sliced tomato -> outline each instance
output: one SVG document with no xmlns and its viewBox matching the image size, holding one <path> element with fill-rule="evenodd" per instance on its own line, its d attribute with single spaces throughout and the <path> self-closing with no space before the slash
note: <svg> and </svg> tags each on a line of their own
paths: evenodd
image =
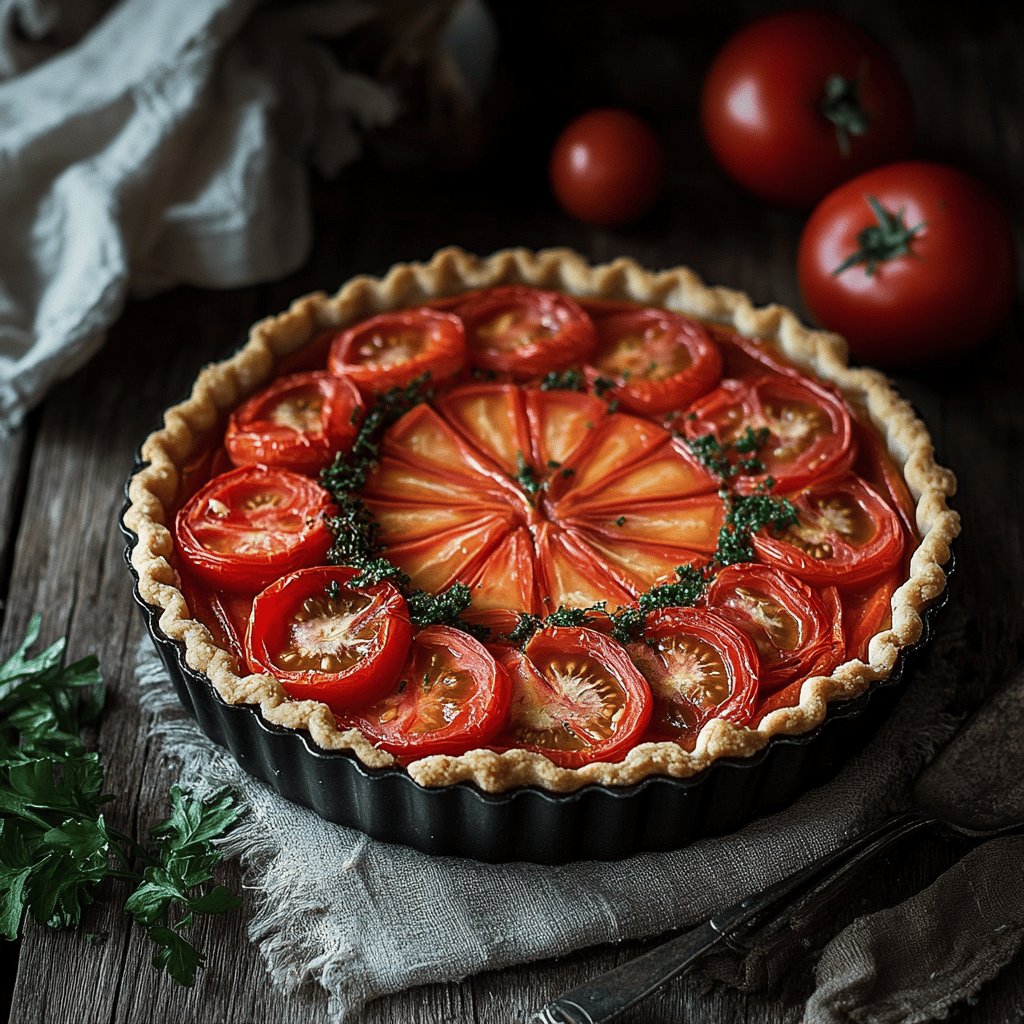
<svg viewBox="0 0 1024 1024">
<path fill-rule="evenodd" d="M 815 675 L 827 675 L 842 661 L 845 651 L 841 630 L 836 634 L 836 614 L 829 610 L 816 592 L 793 576 L 779 569 L 755 563 L 728 566 L 718 574 L 708 590 L 706 597 L 708 607 L 730 621 L 752 639 L 758 651 L 760 668 L 759 691 L 763 694 L 779 689 L 795 679 Z"/>
<path fill-rule="evenodd" d="M 717 346 L 699 322 L 666 310 L 650 308 L 622 312 L 602 317 L 596 324 L 597 348 L 588 367 L 588 377 L 593 381 L 603 378 L 614 383 L 613 396 L 623 409 L 649 416 L 667 413 L 687 406 L 714 387 L 721 377 L 722 361 Z"/>
<path fill-rule="evenodd" d="M 704 326 L 718 346 L 723 362 L 723 374 L 726 378 L 739 379 L 751 379 L 764 376 L 768 371 L 790 377 L 801 377 L 800 372 L 783 357 L 767 339 L 742 335 L 732 328 L 722 324 L 704 323 Z"/>
<path fill-rule="evenodd" d="M 573 472 L 567 486 L 575 494 L 581 497 L 601 490 L 605 481 L 620 471 L 632 466 L 670 442 L 670 435 L 662 427 L 637 417 L 620 414 L 614 414 L 606 417 L 591 430 L 585 440 L 565 463 Z"/>
<path fill-rule="evenodd" d="M 518 503 L 520 492 L 511 483 L 502 468 L 471 444 L 436 411 L 427 405 L 422 404 L 413 408 L 388 429 L 381 451 L 383 456 L 401 460 L 413 467 L 427 467 L 436 473 L 453 476 L 463 483 L 470 482 L 484 500 L 511 501 Z"/>
<path fill-rule="evenodd" d="M 563 294 L 521 286 L 509 286 L 483 291 L 457 307 L 456 312 L 464 323 L 470 361 L 474 366 L 506 374 L 519 380 L 537 377 L 586 362 L 597 342 L 593 323 L 574 300 Z"/>
<path fill-rule="evenodd" d="M 187 572 L 183 571 L 179 573 L 182 591 L 193 617 L 204 624 L 209 630 L 218 646 L 233 655 L 241 664 L 245 664 L 244 640 L 253 601 L 252 595 L 211 589 Z"/>
<path fill-rule="evenodd" d="M 662 609 L 647 615 L 644 642 L 629 645 L 630 654 L 650 686 L 655 702 L 647 738 L 654 740 L 671 740 L 692 751 L 702 726 L 712 718 L 724 718 L 740 726 L 749 722 L 755 706 L 759 665 L 756 647 L 747 635 L 722 616 L 712 611 L 689 607 Z"/>
<path fill-rule="evenodd" d="M 908 543 L 916 543 L 918 536 L 915 523 L 916 515 L 916 505 L 904 478 L 886 449 L 878 432 L 865 422 L 862 414 L 854 413 L 853 418 L 857 457 L 853 468 L 857 475 L 871 485 L 888 499 L 889 503 L 897 512 L 903 525 Z"/>
<path fill-rule="evenodd" d="M 508 534 L 511 527 L 509 517 L 496 515 L 483 515 L 468 526 L 460 527 L 416 540 L 395 540 L 389 543 L 389 538 L 382 537 L 388 559 L 409 576 L 417 587 L 434 592 L 472 576 L 483 562 Z"/>
<path fill-rule="evenodd" d="M 681 442 L 670 441 L 667 433 L 649 423 L 650 430 L 639 435 L 635 447 L 642 447 L 649 433 L 654 442 L 634 460 L 629 452 L 616 449 L 612 438 L 597 438 L 596 450 L 569 462 L 572 473 L 566 495 L 558 500 L 557 506 L 560 516 L 590 513 L 618 515 L 624 506 L 637 503 L 680 500 L 702 495 L 718 496 L 719 483 Z M 612 418 L 615 424 L 632 421 L 631 417 L 620 420 L 617 414 Z M 607 449 L 611 457 L 606 459 L 601 449 Z M 596 472 L 591 465 L 597 460 Z"/>
<path fill-rule="evenodd" d="M 762 473 L 741 476 L 736 479 L 737 489 L 744 493 L 752 492 L 769 477 L 773 479 L 775 493 L 787 494 L 823 478 L 845 472 L 854 457 L 851 419 L 845 403 L 829 389 L 809 380 L 770 375 L 745 383 L 729 381 L 693 405 L 683 422 L 686 434 L 690 439 L 711 433 L 721 444 L 736 442 L 750 428 L 756 432 L 767 428 L 768 436 L 755 455 L 766 467 Z"/>
<path fill-rule="evenodd" d="M 507 670 L 512 682 L 512 701 L 505 734 L 496 741 L 500 747 L 525 749 L 543 754 L 560 767 L 575 768 L 596 761 L 613 762 L 621 759 L 635 745 L 646 728 L 651 716 L 651 695 L 647 684 L 622 645 L 597 631 L 582 627 L 548 627 L 534 634 L 523 652 L 513 647 L 492 647 L 497 660 Z"/>
<path fill-rule="evenodd" d="M 515 476 L 518 470 L 520 457 L 529 457 L 530 449 L 529 427 L 523 406 L 523 391 L 516 386 L 504 384 L 474 384 L 455 389 L 436 402 L 437 411 L 467 444 L 481 456 L 501 469 L 508 476 Z"/>
<path fill-rule="evenodd" d="M 646 544 L 627 537 L 606 538 L 581 528 L 570 528 L 569 533 L 595 552 L 613 579 L 634 597 L 657 584 L 676 579 L 676 568 L 682 565 L 702 563 L 707 560 L 706 554 L 681 548 L 670 548 L 655 544 Z"/>
<path fill-rule="evenodd" d="M 904 547 L 903 533 L 899 518 L 878 492 L 851 473 L 837 480 L 813 486 L 792 497 L 799 523 L 774 536 L 762 531 L 754 536 L 755 551 L 766 561 L 812 584 L 851 587 L 885 575 L 899 563 Z"/>
<path fill-rule="evenodd" d="M 519 527 L 502 540 L 471 575 L 459 578 L 470 587 L 471 607 L 467 614 L 469 619 L 489 626 L 504 625 L 505 619 L 492 613 L 504 610 L 519 612 L 541 613 L 542 609 L 537 587 L 533 544 L 527 528 Z"/>
<path fill-rule="evenodd" d="M 426 373 L 434 383 L 444 381 L 456 375 L 466 363 L 467 354 L 465 336 L 461 319 L 450 314 L 425 307 L 380 315 L 360 323 L 338 335 L 332 344 L 327 366 L 333 375 L 351 380 L 365 396 L 369 396 L 404 386 Z"/>
<path fill-rule="evenodd" d="M 302 373 L 282 378 L 238 407 L 230 418 L 224 443 L 233 465 L 260 465 L 314 474 L 330 462 L 335 452 L 350 450 L 363 414 L 363 402 L 354 384 L 325 373 Z"/>
<path fill-rule="evenodd" d="M 897 568 L 866 586 L 850 590 L 844 588 L 841 594 L 842 616 L 847 639 L 846 654 L 847 659 L 867 660 L 869 643 L 874 635 L 892 626 L 892 596 L 905 578 L 901 565 Z"/>
<path fill-rule="evenodd" d="M 357 570 L 345 567 L 319 567 L 300 570 L 280 579 L 255 597 L 245 640 L 246 661 L 251 671 L 270 674 L 279 680 L 293 699 L 322 701 L 340 715 L 383 697 L 393 688 L 406 661 L 413 634 L 404 597 L 392 586 L 384 582 L 358 591 L 349 585 Z"/>
<path fill-rule="evenodd" d="M 546 522 L 536 527 L 534 535 L 542 608 L 544 615 L 560 608 L 586 608 L 606 601 L 609 611 L 631 604 L 636 590 L 629 589 L 616 581 L 616 575 L 592 547 L 585 543 L 578 535 Z"/>
<path fill-rule="evenodd" d="M 525 406 L 532 443 L 534 465 L 539 468 L 561 469 L 583 445 L 591 434 L 608 416 L 608 405 L 597 397 L 573 391 L 528 389 L 524 391 Z M 573 473 L 567 472 L 563 478 L 568 479 Z"/>
<path fill-rule="evenodd" d="M 345 725 L 354 725 L 379 746 L 406 762 L 436 754 L 458 755 L 487 744 L 502 730 L 508 715 L 513 687 L 506 671 L 480 642 L 459 629 L 436 625 L 419 630 L 413 638 L 408 658 L 393 689 L 374 703 L 344 718 Z"/>
<path fill-rule="evenodd" d="M 285 470 L 252 466 L 239 468 L 214 478 L 191 498 L 176 517 L 176 538 L 179 552 L 192 571 L 207 584 L 216 588 L 254 593 L 284 574 L 322 562 L 333 540 L 324 518 L 335 509 L 328 493 L 310 478 Z"/>
<path fill-rule="evenodd" d="M 614 545 L 622 541 L 657 545 L 665 549 L 710 554 L 716 549 L 718 535 L 724 520 L 723 506 L 717 495 L 698 495 L 674 500 L 625 503 L 612 509 L 622 508 L 622 514 L 613 517 L 610 512 L 587 512 L 564 519 L 564 523 L 584 530 L 590 535 L 600 536 L 606 543 Z"/>
</svg>

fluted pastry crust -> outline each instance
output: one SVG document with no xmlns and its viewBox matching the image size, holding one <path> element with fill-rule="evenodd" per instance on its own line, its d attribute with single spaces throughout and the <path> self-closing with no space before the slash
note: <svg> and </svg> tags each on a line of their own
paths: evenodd
<svg viewBox="0 0 1024 1024">
<path fill-rule="evenodd" d="M 382 279 L 356 276 L 332 296 L 317 292 L 296 300 L 286 312 L 256 323 L 245 346 L 234 356 L 200 371 L 189 398 L 165 411 L 164 426 L 149 436 L 141 449 L 145 466 L 131 479 L 125 523 L 139 538 L 131 553 L 141 596 L 160 611 L 159 627 L 179 645 L 187 666 L 206 675 L 222 698 L 234 704 L 258 704 L 266 722 L 308 731 L 319 747 L 351 751 L 369 768 L 396 763 L 355 729 L 341 730 L 327 707 L 319 702 L 290 700 L 282 685 L 270 675 L 237 675 L 235 659 L 216 645 L 208 629 L 190 615 L 172 562 L 171 510 L 176 506 L 183 468 L 200 451 L 233 407 L 274 378 L 278 362 L 324 331 L 341 328 L 376 314 L 473 289 L 518 283 L 565 292 L 575 296 L 621 299 L 662 307 L 730 326 L 743 335 L 765 339 L 801 369 L 836 385 L 849 402 L 865 410 L 903 474 L 916 503 L 916 524 L 921 540 L 911 559 L 909 576 L 892 598 L 892 626 L 871 638 L 867 662 L 852 659 L 830 674 L 805 680 L 798 705 L 773 711 L 755 727 L 741 727 L 717 718 L 705 724 L 691 753 L 671 742 L 641 743 L 621 762 L 562 769 L 540 754 L 515 749 L 501 754 L 479 749 L 459 756 L 435 755 L 411 763 L 406 770 L 419 783 L 430 788 L 467 780 L 492 793 L 527 784 L 562 793 L 593 783 L 623 787 L 653 774 L 687 778 L 719 758 L 749 755 L 761 749 L 772 736 L 806 733 L 822 722 L 829 701 L 854 697 L 890 673 L 901 650 L 921 638 L 923 609 L 944 591 L 951 543 L 959 531 L 959 516 L 947 505 L 957 486 L 953 473 L 937 465 L 928 430 L 881 372 L 848 367 L 845 343 L 838 335 L 805 327 L 790 310 L 776 304 L 757 308 L 743 292 L 706 285 L 686 267 L 651 273 L 625 257 L 594 268 L 572 250 L 504 250 L 484 259 L 447 247 L 427 263 L 397 264 Z"/>
</svg>

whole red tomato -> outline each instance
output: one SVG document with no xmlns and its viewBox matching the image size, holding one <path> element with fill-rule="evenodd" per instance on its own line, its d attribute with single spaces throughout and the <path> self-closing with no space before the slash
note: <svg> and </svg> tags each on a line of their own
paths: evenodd
<svg viewBox="0 0 1024 1024">
<path fill-rule="evenodd" d="M 838 188 L 817 206 L 806 224 L 798 250 L 798 274 L 805 303 L 819 323 L 846 336 L 853 355 L 866 362 L 891 366 L 938 361 L 965 350 L 988 335 L 1008 313 L 1014 290 L 1014 255 L 1009 225 L 1003 208 L 980 182 L 955 168 L 923 162 L 909 162 L 875 169 Z"/>
<path fill-rule="evenodd" d="M 664 158 L 661 145 L 651 128 L 642 120 L 622 109 L 599 109 L 587 113 L 570 123 L 559 136 L 552 152 L 549 169 L 552 188 L 558 201 L 567 212 L 585 222 L 602 226 L 617 226 L 636 220 L 649 210 L 660 194 L 664 179 Z"/>
<path fill-rule="evenodd" d="M 703 131 L 718 162 L 739 184 L 767 200 L 795 207 L 808 207 L 840 183 L 876 165 L 904 156 L 909 150 L 912 132 L 912 109 L 909 91 L 896 65 L 878 43 L 857 26 L 841 18 L 821 12 L 802 11 L 765 16 L 738 32 L 717 56 L 708 73 L 702 95 Z"/>
</svg>

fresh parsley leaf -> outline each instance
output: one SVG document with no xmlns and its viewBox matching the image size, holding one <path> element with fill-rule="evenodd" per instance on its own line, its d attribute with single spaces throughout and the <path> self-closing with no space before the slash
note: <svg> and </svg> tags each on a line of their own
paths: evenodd
<svg viewBox="0 0 1024 1024">
<path fill-rule="evenodd" d="M 224 886 L 207 887 L 222 856 L 212 842 L 234 826 L 241 813 L 230 794 L 224 791 L 203 802 L 173 786 L 170 817 L 153 831 L 153 845 L 148 849 L 108 828 L 103 809 L 111 797 L 103 792 L 104 772 L 98 754 L 85 750 L 79 732 L 83 725 L 94 722 L 102 707 L 103 686 L 95 657 L 64 665 L 65 640 L 58 641 L 34 656 L 28 653 L 39 637 L 40 619 L 35 616 L 20 647 L 0 667 L 0 935 L 15 940 L 26 911 L 45 926 L 68 927 L 81 923 L 83 910 L 92 903 L 101 881 L 112 874 L 138 882 L 125 907 L 160 947 L 153 961 L 183 984 L 192 984 L 203 956 L 180 935 L 196 914 L 221 913 L 239 902 Z M 111 869 L 110 856 L 115 856 L 122 871 Z"/>
</svg>

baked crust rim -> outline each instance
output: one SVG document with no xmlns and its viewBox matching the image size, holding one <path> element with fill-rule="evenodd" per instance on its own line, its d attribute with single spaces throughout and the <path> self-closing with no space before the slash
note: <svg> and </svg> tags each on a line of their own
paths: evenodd
<svg viewBox="0 0 1024 1024">
<path fill-rule="evenodd" d="M 802 369 L 837 386 L 847 399 L 864 409 L 904 476 L 916 503 L 915 518 L 921 541 L 910 562 L 910 574 L 892 598 L 892 626 L 871 638 L 867 661 L 846 661 L 830 675 L 806 679 L 797 705 L 772 711 L 753 729 L 714 718 L 704 726 L 691 753 L 667 742 L 638 744 L 621 763 L 593 763 L 577 769 L 560 768 L 542 755 L 518 749 L 499 754 L 486 750 L 422 758 L 406 767 L 415 782 L 430 788 L 470 781 L 491 794 L 529 785 L 560 794 L 588 785 L 630 786 L 654 775 L 689 778 L 722 758 L 747 757 L 764 748 L 772 737 L 801 735 L 822 724 L 829 702 L 856 697 L 892 672 L 901 652 L 921 639 L 923 611 L 944 592 L 951 544 L 959 532 L 959 517 L 947 504 L 957 487 L 953 473 L 937 464 L 929 431 L 884 375 L 875 370 L 848 367 L 846 345 L 837 334 L 805 327 L 792 311 L 777 304 L 756 308 L 743 292 L 704 284 L 692 270 L 680 267 L 652 273 L 626 257 L 593 267 L 572 250 L 503 250 L 483 259 L 453 247 L 440 250 L 429 262 L 396 264 L 381 278 L 355 276 L 331 297 L 319 291 L 295 300 L 286 312 L 256 322 L 245 345 L 231 357 L 201 370 L 187 399 L 165 411 L 163 426 L 148 436 L 141 448 L 142 465 L 130 479 L 124 524 L 138 537 L 130 552 L 141 598 L 159 612 L 158 627 L 179 646 L 187 667 L 205 676 L 226 703 L 256 705 L 265 722 L 306 732 L 324 750 L 349 751 L 367 768 L 392 767 L 396 760 L 354 729 L 341 730 L 324 703 L 290 700 L 279 681 L 268 675 L 237 675 L 233 657 L 216 645 L 208 629 L 191 616 L 170 559 L 174 543 L 169 521 L 184 467 L 236 404 L 276 377 L 278 363 L 323 332 L 338 329 L 375 314 L 479 288 L 513 283 L 553 289 L 579 297 L 629 300 L 664 307 L 731 327 L 743 335 L 765 339 Z"/>
</svg>

